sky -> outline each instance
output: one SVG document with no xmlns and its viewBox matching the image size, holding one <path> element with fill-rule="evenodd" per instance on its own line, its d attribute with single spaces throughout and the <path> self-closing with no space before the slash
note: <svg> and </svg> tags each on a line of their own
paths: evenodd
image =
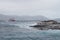
<svg viewBox="0 0 60 40">
<path fill-rule="evenodd" d="M 21 16 L 25 15 L 34 16 L 41 15 L 46 17 L 49 18 L 53 19 L 54 18 L 60 18 L 60 0 L 0 0 L 0 14 L 11 15 L 17 15 Z"/>
</svg>

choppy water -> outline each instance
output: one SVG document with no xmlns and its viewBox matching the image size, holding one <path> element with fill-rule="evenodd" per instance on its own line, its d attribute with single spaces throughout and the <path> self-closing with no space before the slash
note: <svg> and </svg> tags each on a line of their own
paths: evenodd
<svg viewBox="0 0 60 40">
<path fill-rule="evenodd" d="M 29 26 L 35 23 L 29 22 L 22 22 L 18 23 L 17 21 L 17 23 L 5 22 L 0 22 L 0 40 L 60 40 L 60 30 L 42 30 L 44 31 L 33 29 L 35 28 L 30 28 Z"/>
</svg>

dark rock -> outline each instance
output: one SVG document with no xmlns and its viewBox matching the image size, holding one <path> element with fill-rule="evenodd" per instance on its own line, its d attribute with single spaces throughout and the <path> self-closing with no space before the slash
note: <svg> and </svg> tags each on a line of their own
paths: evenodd
<svg viewBox="0 0 60 40">
<path fill-rule="evenodd" d="M 60 23 L 57 22 L 53 20 L 48 20 L 50 21 L 44 21 L 39 23 L 41 24 L 37 24 L 33 26 L 29 26 L 31 27 L 38 28 L 36 29 L 43 30 L 50 30 L 48 29 L 56 30 L 60 30 Z"/>
<path fill-rule="evenodd" d="M 33 26 L 29 26 L 32 27 L 44 27 L 48 25 L 35 25 Z"/>
</svg>

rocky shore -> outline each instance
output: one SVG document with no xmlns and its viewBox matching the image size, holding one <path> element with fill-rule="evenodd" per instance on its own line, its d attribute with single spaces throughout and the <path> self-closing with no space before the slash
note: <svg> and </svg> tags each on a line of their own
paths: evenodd
<svg viewBox="0 0 60 40">
<path fill-rule="evenodd" d="M 33 27 L 40 30 L 50 30 L 48 29 L 56 30 L 60 30 L 60 23 L 56 22 L 58 21 L 51 20 L 47 20 L 49 21 L 43 21 L 39 22 L 35 25 L 29 27 Z"/>
</svg>

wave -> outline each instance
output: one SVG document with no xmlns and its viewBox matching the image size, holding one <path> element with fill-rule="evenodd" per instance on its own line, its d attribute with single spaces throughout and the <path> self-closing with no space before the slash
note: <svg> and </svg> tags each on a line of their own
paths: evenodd
<svg viewBox="0 0 60 40">
<path fill-rule="evenodd" d="M 31 30 L 29 29 L 30 27 L 28 26 L 32 25 L 36 25 L 33 23 L 21 23 L 17 24 L 13 23 L 1 22 L 0 23 L 0 27 L 4 27 L 2 28 L 0 28 L 0 36 L 1 40 L 3 39 L 4 40 L 60 40 L 60 30 Z M 29 30 L 27 30 L 28 28 Z M 18 26 L 18 27 L 17 28 L 17 26 Z"/>
</svg>

